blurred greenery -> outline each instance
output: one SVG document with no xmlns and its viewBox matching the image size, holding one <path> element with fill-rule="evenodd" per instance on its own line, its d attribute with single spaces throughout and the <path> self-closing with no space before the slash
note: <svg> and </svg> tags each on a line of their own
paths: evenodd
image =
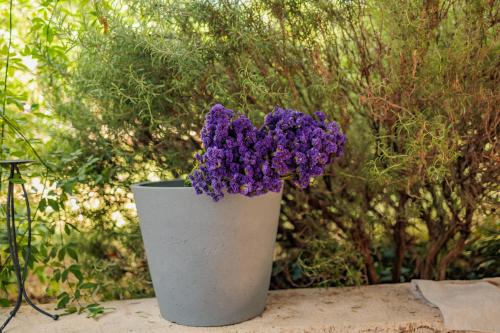
<svg viewBox="0 0 500 333">
<path fill-rule="evenodd" d="M 34 158 L 39 163 L 23 169 L 36 210 L 33 268 L 28 281 L 29 293 L 43 301 L 57 300 L 59 307 L 96 316 L 104 310 L 94 304 L 100 300 L 134 298 L 153 295 L 137 219 L 129 185 L 139 181 L 183 177 L 191 168 L 193 153 L 200 148 L 199 131 L 210 105 L 218 102 L 249 115 L 257 124 L 276 104 L 308 112 L 321 110 L 340 123 L 348 137 L 346 156 L 304 193 L 286 184 L 272 279 L 272 288 L 335 286 L 407 281 L 415 277 L 436 279 L 453 278 L 473 279 L 500 275 L 500 247 L 498 135 L 499 69 L 499 1 L 475 0 L 375 1 L 293 0 L 267 1 L 191 0 L 0 1 L 1 135 L 1 158 Z M 8 306 L 16 286 L 4 230 L 0 228 L 0 305 Z M 5 201 L 5 173 L 1 198 Z"/>
</svg>

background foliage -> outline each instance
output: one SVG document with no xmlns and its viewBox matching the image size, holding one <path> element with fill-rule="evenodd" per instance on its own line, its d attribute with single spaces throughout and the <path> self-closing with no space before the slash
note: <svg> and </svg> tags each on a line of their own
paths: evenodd
<svg viewBox="0 0 500 333">
<path fill-rule="evenodd" d="M 30 292 L 36 296 L 58 297 L 59 305 L 73 311 L 87 309 L 92 316 L 100 311 L 94 300 L 150 296 L 152 291 L 129 184 L 142 180 L 181 177 L 190 171 L 194 151 L 200 148 L 199 132 L 205 113 L 215 101 L 245 113 L 258 123 L 276 105 L 312 112 L 321 110 L 340 123 L 348 136 L 346 156 L 305 192 L 297 191 L 288 183 L 284 197 L 272 283 L 273 288 L 349 285 L 426 278 L 476 278 L 499 275 L 500 241 L 498 207 L 499 39 L 499 1 L 474 0 L 378 1 L 207 1 L 25 1 L 1 2 L 1 67 L 8 70 L 2 80 L 2 157 L 32 157 L 44 162 L 29 168 L 32 201 L 37 202 L 35 254 Z M 6 231 L 2 229 L 0 286 L 3 292 L 3 304 L 7 304 L 14 276 L 7 258 Z"/>
</svg>

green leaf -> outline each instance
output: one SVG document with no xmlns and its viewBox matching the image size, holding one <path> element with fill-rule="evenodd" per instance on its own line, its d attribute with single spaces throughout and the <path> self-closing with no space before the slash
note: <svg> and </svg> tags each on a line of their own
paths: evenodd
<svg viewBox="0 0 500 333">
<path fill-rule="evenodd" d="M 69 271 L 75 275 L 80 282 L 83 281 L 84 277 L 80 269 L 80 266 L 78 265 L 72 265 L 69 267 Z"/>
<path fill-rule="evenodd" d="M 68 294 L 67 293 L 63 293 L 59 300 L 57 304 L 57 309 L 61 309 L 66 307 L 70 300 L 70 298 Z"/>
<path fill-rule="evenodd" d="M 104 314 L 105 310 L 106 310 L 104 307 L 97 304 L 90 304 L 92 305 L 88 305 L 86 309 L 88 313 L 88 316 L 86 317 L 92 318 L 96 318 L 100 315 Z"/>
<path fill-rule="evenodd" d="M 67 251 L 68 255 L 73 259 L 76 261 L 78 261 L 78 255 L 77 253 L 73 248 L 69 247 L 68 246 Z"/>
<path fill-rule="evenodd" d="M 56 270 L 54 273 L 53 278 L 55 281 L 59 281 L 61 278 L 61 274 L 60 270 Z"/>
<path fill-rule="evenodd" d="M 60 249 L 58 253 L 58 258 L 61 262 L 64 258 L 66 253 L 66 249 L 64 247 Z"/>
<path fill-rule="evenodd" d="M 38 207 L 39 210 L 43 212 L 44 210 L 45 212 L 47 205 L 48 207 L 48 200 L 45 198 L 44 198 L 40 200 Z"/>
<path fill-rule="evenodd" d="M 51 208 L 55 211 L 59 211 L 60 207 L 58 202 L 56 200 L 52 199 L 48 199 L 48 203 Z"/>
<path fill-rule="evenodd" d="M 78 310 L 76 306 L 70 306 L 66 308 L 65 311 L 68 314 L 72 314 L 78 312 Z"/>
<path fill-rule="evenodd" d="M 50 255 L 48 255 L 52 258 L 55 258 L 57 254 L 57 249 L 56 247 L 52 247 L 51 252 L 50 250 Z"/>
<path fill-rule="evenodd" d="M 4 308 L 9 307 L 10 307 L 10 303 L 8 299 L 4 298 L 0 298 L 0 306 Z"/>
<path fill-rule="evenodd" d="M 64 230 L 67 235 L 70 235 L 71 231 L 69 226 L 67 225 L 69 224 L 65 224 L 64 226 Z"/>
<path fill-rule="evenodd" d="M 69 182 L 65 182 L 62 186 L 63 190 L 67 193 L 71 195 L 72 193 L 73 195 L 73 189 L 76 183 L 75 181 L 67 181 Z"/>
<path fill-rule="evenodd" d="M 9 181 L 15 184 L 25 184 L 26 182 L 25 180 L 21 178 L 17 175 L 13 176 L 15 177 L 9 179 Z"/>
<path fill-rule="evenodd" d="M 65 270 L 64 270 L 61 277 L 61 281 L 63 282 L 67 281 L 68 275 L 69 274 L 69 270 L 67 269 Z"/>
<path fill-rule="evenodd" d="M 86 283 L 81 284 L 79 288 L 82 289 L 94 289 L 97 285 L 98 284 L 88 282 Z"/>
</svg>

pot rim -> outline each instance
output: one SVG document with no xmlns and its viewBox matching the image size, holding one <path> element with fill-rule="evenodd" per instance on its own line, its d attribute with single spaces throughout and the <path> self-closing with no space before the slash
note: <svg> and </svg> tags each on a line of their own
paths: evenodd
<svg viewBox="0 0 500 333">
<path fill-rule="evenodd" d="M 162 190 L 187 190 L 192 191 L 195 193 L 192 186 L 186 186 L 183 179 L 176 179 L 175 180 L 171 180 L 149 181 L 141 182 L 133 184 L 129 187 L 133 190 L 145 189 Z M 280 192 L 269 191 L 263 194 L 264 195 L 271 193 L 282 193 L 284 188 L 284 182 L 281 187 Z M 251 196 L 246 198 L 252 198 Z"/>
<path fill-rule="evenodd" d="M 133 189 L 145 188 L 150 189 L 187 189 L 192 191 L 194 187 L 190 186 L 186 186 L 183 179 L 175 179 L 173 180 L 148 181 L 146 181 L 132 184 L 130 187 Z"/>
</svg>

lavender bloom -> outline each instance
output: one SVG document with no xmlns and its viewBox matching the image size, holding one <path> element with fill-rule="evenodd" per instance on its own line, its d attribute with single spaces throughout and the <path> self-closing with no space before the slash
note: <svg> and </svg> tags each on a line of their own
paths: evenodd
<svg viewBox="0 0 500 333">
<path fill-rule="evenodd" d="M 312 116 L 297 111 L 277 108 L 266 116 L 263 128 L 272 139 L 276 147 L 271 159 L 273 167 L 282 178 L 290 179 L 293 183 L 302 188 L 309 187 L 312 178 L 322 175 L 327 165 L 332 162 L 334 157 L 342 156 L 346 138 L 341 132 L 336 122 L 327 123 L 325 114 L 318 111 Z"/>
<path fill-rule="evenodd" d="M 243 115 L 237 115 L 231 110 L 225 108 L 218 103 L 210 111 L 206 118 L 205 124 L 201 132 L 201 136 L 205 152 L 196 156 L 198 166 L 189 177 L 197 194 L 206 193 L 216 202 L 224 196 L 224 192 L 235 194 L 239 193 L 248 196 L 260 195 L 270 191 L 279 192 L 283 183 L 278 174 L 269 167 L 269 162 L 272 152 L 272 142 Z"/>
<path fill-rule="evenodd" d="M 269 191 L 280 192 L 284 178 L 291 179 L 293 183 L 302 188 L 309 186 L 312 177 L 320 176 L 333 158 L 342 154 L 345 141 L 345 137 L 335 122 L 327 123 L 324 113 L 317 112 L 314 117 L 296 111 L 277 108 L 265 117 L 265 124 L 259 129 L 254 126 L 248 118 L 216 103 L 207 116 L 201 135 L 205 153 L 196 155 L 197 165 L 189 177 L 197 194 L 206 193 L 216 202 L 224 196 L 224 192 L 252 196 L 263 194 Z"/>
</svg>

